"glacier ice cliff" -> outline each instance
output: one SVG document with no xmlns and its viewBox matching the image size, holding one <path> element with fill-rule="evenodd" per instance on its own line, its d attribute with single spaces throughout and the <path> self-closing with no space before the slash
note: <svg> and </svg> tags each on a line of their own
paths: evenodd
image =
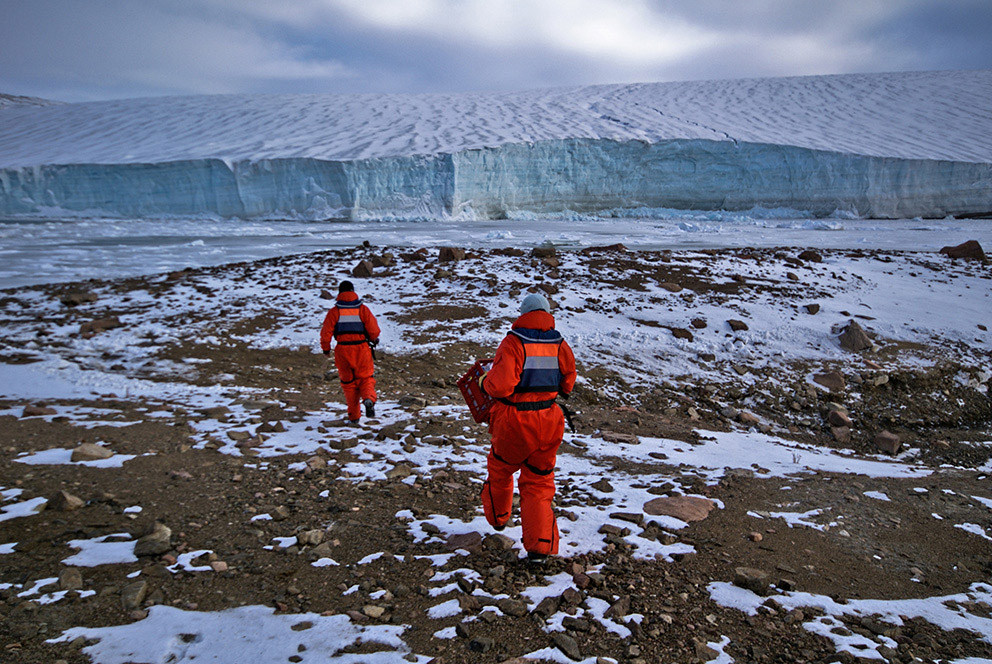
<svg viewBox="0 0 992 664">
<path fill-rule="evenodd" d="M 339 219 L 383 216 L 417 218 L 457 217 L 498 218 L 522 211 L 543 214 L 567 212 L 593 213 L 620 208 L 662 208 L 741 211 L 756 207 L 800 209 L 819 217 L 842 211 L 873 219 L 992 215 L 992 164 L 979 162 L 870 156 L 775 144 L 695 139 L 657 140 L 563 139 L 501 145 L 440 154 L 331 160 L 308 157 L 229 161 L 209 158 L 150 163 L 44 165 L 0 168 L 0 215 L 25 217 L 44 216 L 54 210 L 114 217 L 196 216 Z"/>
</svg>

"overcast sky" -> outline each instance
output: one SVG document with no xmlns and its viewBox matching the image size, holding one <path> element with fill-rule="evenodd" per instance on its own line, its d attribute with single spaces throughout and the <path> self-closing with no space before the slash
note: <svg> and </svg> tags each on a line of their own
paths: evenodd
<svg viewBox="0 0 992 664">
<path fill-rule="evenodd" d="M 80 101 L 168 94 L 318 92 L 414 92 L 507 90 L 566 85 L 891 71 L 992 68 L 992 0 L 0 0 L 0 92 L 70 101 Z"/>
</svg>

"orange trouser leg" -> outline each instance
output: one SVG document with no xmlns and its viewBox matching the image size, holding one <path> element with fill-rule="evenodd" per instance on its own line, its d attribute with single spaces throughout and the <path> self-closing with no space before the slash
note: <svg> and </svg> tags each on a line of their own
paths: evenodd
<svg viewBox="0 0 992 664">
<path fill-rule="evenodd" d="M 360 377 L 356 379 L 357 388 L 359 397 L 363 402 L 366 398 L 376 403 L 377 397 L 375 389 L 375 380 L 373 376 L 369 375 L 370 376 Z"/>
<path fill-rule="evenodd" d="M 512 511 L 512 502 L 514 483 L 513 474 L 518 470 L 519 466 L 513 466 L 495 458 L 491 450 L 487 459 L 488 478 L 483 485 L 481 497 L 486 518 L 489 524 L 496 527 L 505 525 L 509 521 Z"/>
<path fill-rule="evenodd" d="M 556 520 L 552 506 L 552 502 L 555 492 L 554 473 L 537 474 L 526 465 L 522 468 L 519 482 L 521 515 L 524 548 L 529 552 L 556 555 L 558 551 L 559 535 Z"/>
</svg>

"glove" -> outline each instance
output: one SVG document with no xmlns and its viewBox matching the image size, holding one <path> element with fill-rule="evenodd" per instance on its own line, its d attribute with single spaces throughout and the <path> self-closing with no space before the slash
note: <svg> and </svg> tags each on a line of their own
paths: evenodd
<svg viewBox="0 0 992 664">
<path fill-rule="evenodd" d="M 570 394 L 562 391 L 558 391 L 558 396 L 562 398 L 563 400 L 567 400 L 569 398 Z"/>
<path fill-rule="evenodd" d="M 330 354 L 330 350 L 324 350 L 322 351 L 325 356 L 329 356 Z"/>
<path fill-rule="evenodd" d="M 369 340 L 368 343 L 371 348 L 376 348 L 380 340 L 376 339 L 374 340 Z"/>
</svg>

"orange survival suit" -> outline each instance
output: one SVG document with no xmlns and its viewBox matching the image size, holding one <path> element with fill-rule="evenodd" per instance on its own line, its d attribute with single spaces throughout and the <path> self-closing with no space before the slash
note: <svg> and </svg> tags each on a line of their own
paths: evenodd
<svg viewBox="0 0 992 664">
<path fill-rule="evenodd" d="M 376 343 L 381 332 L 375 317 L 354 291 L 344 291 L 337 295 L 335 306 L 328 311 L 323 323 L 320 336 L 321 348 L 325 355 L 330 354 L 331 338 L 335 338 L 334 358 L 346 399 L 349 420 L 358 421 L 361 415 L 361 402 L 365 400 L 376 401 L 373 359 L 369 342 Z"/>
<path fill-rule="evenodd" d="M 553 315 L 537 309 L 524 314 L 517 319 L 497 350 L 493 366 L 480 383 L 483 389 L 498 400 L 492 407 L 489 424 L 493 442 L 487 460 L 488 477 L 483 486 L 481 497 L 487 521 L 500 531 L 508 521 L 512 510 L 513 476 L 519 469 L 520 506 L 524 548 L 529 554 L 553 555 L 558 553 L 558 530 L 551 502 L 555 493 L 554 474 L 556 455 L 564 433 L 564 415 L 554 401 L 559 392 L 567 395 L 572 391 L 577 376 L 573 351 L 556 330 Z"/>
</svg>

